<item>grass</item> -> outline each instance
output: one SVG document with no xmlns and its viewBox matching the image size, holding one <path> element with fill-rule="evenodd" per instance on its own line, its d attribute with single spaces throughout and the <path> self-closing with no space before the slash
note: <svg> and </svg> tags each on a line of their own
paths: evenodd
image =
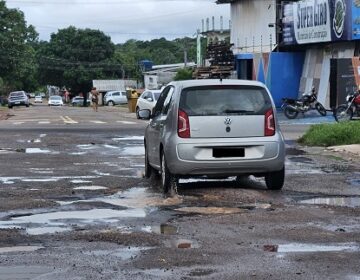
<svg viewBox="0 0 360 280">
<path fill-rule="evenodd" d="M 324 147 L 341 145 L 360 144 L 360 121 L 350 121 L 346 122 L 333 124 L 323 124 L 315 125 L 311 126 L 309 130 L 299 139 L 299 143 L 304 144 L 310 146 L 326 146 Z"/>
</svg>

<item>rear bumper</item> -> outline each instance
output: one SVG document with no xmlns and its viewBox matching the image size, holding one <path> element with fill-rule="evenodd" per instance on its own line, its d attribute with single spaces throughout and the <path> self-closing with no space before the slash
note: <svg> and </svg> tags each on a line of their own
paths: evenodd
<svg viewBox="0 0 360 280">
<path fill-rule="evenodd" d="M 177 143 L 175 147 L 170 147 L 166 150 L 168 167 L 171 173 L 184 176 L 199 175 L 212 175 L 233 176 L 241 174 L 256 174 L 277 171 L 281 170 L 284 166 L 285 156 L 285 145 L 281 134 L 278 134 L 273 137 L 249 138 L 244 139 L 238 138 L 220 142 L 210 139 L 207 142 L 202 139 L 191 140 L 186 143 Z M 213 157 L 213 148 L 218 147 L 243 147 L 245 152 L 243 157 L 235 157 L 217 158 Z"/>
</svg>

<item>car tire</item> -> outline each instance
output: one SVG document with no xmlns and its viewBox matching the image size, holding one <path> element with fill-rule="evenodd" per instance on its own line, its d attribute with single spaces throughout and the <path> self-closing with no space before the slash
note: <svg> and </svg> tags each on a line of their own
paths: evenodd
<svg viewBox="0 0 360 280">
<path fill-rule="evenodd" d="M 285 174 L 285 168 L 284 166 L 281 170 L 272 172 L 269 172 L 265 175 L 265 179 L 266 185 L 269 190 L 281 190 L 284 184 Z"/>
<path fill-rule="evenodd" d="M 150 164 L 148 159 L 148 155 L 146 147 L 146 142 L 145 145 L 145 175 L 144 173 L 145 178 L 150 178 L 153 172 L 154 172 L 153 169 Z"/>
<path fill-rule="evenodd" d="M 107 106 L 114 106 L 116 104 L 112 101 L 109 101 L 107 104 Z"/>
<path fill-rule="evenodd" d="M 12 109 L 12 106 L 8 106 L 9 109 Z"/>
<path fill-rule="evenodd" d="M 162 151 L 161 158 L 161 180 L 162 190 L 164 194 L 169 194 L 172 196 L 176 194 L 177 193 L 178 181 L 178 177 L 173 174 L 169 171 L 166 160 L 165 154 Z"/>
<path fill-rule="evenodd" d="M 29 105 L 26 105 L 26 107 L 29 107 Z"/>
<path fill-rule="evenodd" d="M 139 107 L 136 107 L 136 115 L 137 119 L 140 119 L 139 112 L 140 108 L 139 110 Z"/>
</svg>

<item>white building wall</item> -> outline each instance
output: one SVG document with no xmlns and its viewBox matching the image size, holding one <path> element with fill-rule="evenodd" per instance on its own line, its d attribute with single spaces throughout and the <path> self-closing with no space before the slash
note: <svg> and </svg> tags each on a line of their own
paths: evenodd
<svg viewBox="0 0 360 280">
<path fill-rule="evenodd" d="M 276 36 L 275 27 L 269 27 L 268 24 L 274 24 L 276 19 L 276 9 L 275 0 L 240 0 L 242 1 L 237 1 L 231 4 L 231 18 L 232 22 L 231 33 L 231 41 L 234 45 L 234 53 L 259 53 L 272 51 L 276 44 Z"/>
</svg>

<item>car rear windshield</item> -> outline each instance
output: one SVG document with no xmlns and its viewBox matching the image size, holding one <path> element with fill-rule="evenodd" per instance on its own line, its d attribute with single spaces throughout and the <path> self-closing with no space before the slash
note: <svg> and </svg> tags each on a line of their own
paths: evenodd
<svg viewBox="0 0 360 280">
<path fill-rule="evenodd" d="M 51 96 L 51 99 L 54 100 L 60 100 L 63 99 L 59 96 Z"/>
<path fill-rule="evenodd" d="M 180 109 L 186 112 L 190 116 L 219 115 L 263 115 L 272 106 L 270 98 L 267 92 L 264 88 L 255 86 L 207 86 L 186 88 L 182 91 L 180 101 Z"/>
<path fill-rule="evenodd" d="M 17 97 L 21 96 L 21 97 L 25 95 L 23 92 L 14 92 L 10 93 L 9 97 Z"/>
</svg>

